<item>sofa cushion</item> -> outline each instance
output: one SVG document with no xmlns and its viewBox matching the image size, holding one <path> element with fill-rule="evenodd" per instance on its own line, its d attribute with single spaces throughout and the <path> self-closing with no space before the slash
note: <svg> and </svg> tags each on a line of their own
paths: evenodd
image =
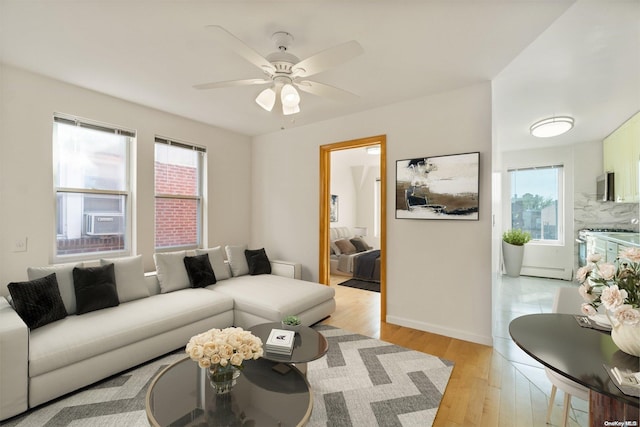
<svg viewBox="0 0 640 427">
<path fill-rule="evenodd" d="M 33 377 L 133 343 L 143 341 L 151 337 L 233 310 L 233 299 L 225 295 L 202 288 L 195 289 L 191 288 L 165 294 L 159 294 L 125 303 L 118 306 L 92 312 L 79 316 L 70 316 L 37 329 L 30 336 L 29 376 Z"/>
<path fill-rule="evenodd" d="M 226 245 L 225 248 L 226 255 L 231 268 L 232 274 L 235 277 L 249 274 L 249 268 L 246 259 L 244 251 L 247 249 L 247 245 Z"/>
<path fill-rule="evenodd" d="M 196 249 L 196 255 L 208 254 L 209 259 L 216 277 L 216 281 L 224 280 L 231 277 L 228 264 L 225 261 L 225 255 L 222 246 L 216 246 L 218 247 L 203 249 Z"/>
<path fill-rule="evenodd" d="M 157 253 L 153 255 L 156 266 L 158 280 L 160 285 L 161 293 L 165 293 L 190 287 L 190 283 L 183 260 L 186 255 L 186 251 L 175 251 L 177 252 Z"/>
<path fill-rule="evenodd" d="M 116 286 L 114 264 L 111 263 L 103 266 L 82 268 L 78 267 L 73 269 L 73 276 L 76 299 L 76 314 L 81 315 L 89 312 L 119 305 L 119 301 Z"/>
<path fill-rule="evenodd" d="M 213 286 L 206 288 L 231 296 L 234 300 L 234 310 L 244 311 L 272 321 L 279 321 L 284 315 L 297 314 L 309 309 L 334 298 L 336 292 L 333 288 L 316 283 L 273 275 L 264 275 L 254 276 L 246 275 L 226 281 L 220 282 Z"/>
<path fill-rule="evenodd" d="M 75 267 L 80 264 L 72 263 L 70 264 L 61 264 L 49 266 L 35 267 L 28 267 L 27 272 L 29 280 L 32 280 L 44 277 L 54 273 L 56 274 L 56 279 L 61 297 L 63 301 L 68 314 L 76 314 L 76 303 L 72 272 Z"/>
<path fill-rule="evenodd" d="M 122 303 L 142 298 L 148 297 L 150 294 L 144 278 L 144 273 L 143 260 L 141 255 L 127 257 L 108 259 L 100 259 L 101 265 L 114 264 L 115 272 L 115 278 L 119 302 Z"/>
<path fill-rule="evenodd" d="M 12 305 L 17 313 L 31 330 L 35 329 L 55 321 L 65 318 L 67 314 L 63 301 L 60 294 L 55 274 L 53 273 L 44 277 L 25 282 L 13 282 L 8 284 L 8 289 L 12 299 Z"/>
<path fill-rule="evenodd" d="M 264 248 L 254 250 L 245 249 L 245 255 L 247 262 L 250 276 L 251 275 L 271 274 L 271 265 Z"/>
<path fill-rule="evenodd" d="M 191 287 L 195 288 L 204 287 L 216 283 L 216 277 L 215 275 L 207 254 L 202 255 L 188 256 L 183 259 L 184 263 L 189 279 Z"/>
</svg>

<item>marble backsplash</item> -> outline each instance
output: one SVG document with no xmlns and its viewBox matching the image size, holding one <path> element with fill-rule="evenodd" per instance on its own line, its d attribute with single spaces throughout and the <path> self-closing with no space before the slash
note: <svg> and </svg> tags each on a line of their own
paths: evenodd
<svg viewBox="0 0 640 427">
<path fill-rule="evenodd" d="M 628 203 L 600 202 L 595 199 L 595 194 L 583 193 L 576 193 L 574 196 L 574 230 L 577 236 L 578 230 L 585 228 L 609 228 L 626 229 L 637 232 L 639 231 L 640 204 L 636 203 Z"/>
</svg>

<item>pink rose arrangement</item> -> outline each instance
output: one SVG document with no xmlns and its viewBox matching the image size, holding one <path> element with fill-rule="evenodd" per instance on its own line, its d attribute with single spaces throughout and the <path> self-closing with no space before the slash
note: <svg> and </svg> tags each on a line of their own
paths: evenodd
<svg viewBox="0 0 640 427">
<path fill-rule="evenodd" d="M 598 254 L 592 254 L 588 256 L 587 265 L 577 270 L 576 277 L 581 284 L 578 291 L 585 301 L 582 305 L 581 310 L 586 315 L 594 315 L 601 304 L 618 322 L 629 325 L 640 325 L 640 248 L 632 247 L 620 251 L 615 263 L 600 263 L 602 257 Z"/>
</svg>

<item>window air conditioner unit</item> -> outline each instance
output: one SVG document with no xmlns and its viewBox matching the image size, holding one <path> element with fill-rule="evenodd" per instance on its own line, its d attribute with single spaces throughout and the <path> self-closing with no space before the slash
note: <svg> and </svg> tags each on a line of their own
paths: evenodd
<svg viewBox="0 0 640 427">
<path fill-rule="evenodd" d="M 113 213 L 87 213 L 85 216 L 85 234 L 92 236 L 115 235 L 120 235 L 124 234 L 124 219 L 123 214 Z"/>
</svg>

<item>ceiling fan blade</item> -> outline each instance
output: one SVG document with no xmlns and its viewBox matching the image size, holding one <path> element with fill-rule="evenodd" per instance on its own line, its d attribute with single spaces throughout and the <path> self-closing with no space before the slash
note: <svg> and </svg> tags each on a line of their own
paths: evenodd
<svg viewBox="0 0 640 427">
<path fill-rule="evenodd" d="M 356 41 L 352 40 L 325 50 L 320 52 L 297 63 L 292 69 L 293 73 L 296 77 L 308 77 L 345 62 L 363 53 L 364 51 L 361 45 Z"/>
<path fill-rule="evenodd" d="M 219 82 L 205 83 L 192 86 L 196 89 L 209 89 L 231 87 L 243 86 L 254 85 L 260 85 L 265 84 L 272 83 L 272 80 L 262 79 L 246 79 L 242 80 L 236 80 Z"/>
<path fill-rule="evenodd" d="M 341 89 L 325 84 L 313 81 L 300 81 L 294 83 L 299 90 L 319 96 L 330 98 L 339 101 L 351 101 L 359 97 L 357 95 L 345 90 Z"/>
<path fill-rule="evenodd" d="M 276 70 L 274 67 L 268 60 L 231 33 L 219 25 L 208 25 L 206 27 L 223 46 L 233 51 L 262 70 L 270 73 Z"/>
</svg>

